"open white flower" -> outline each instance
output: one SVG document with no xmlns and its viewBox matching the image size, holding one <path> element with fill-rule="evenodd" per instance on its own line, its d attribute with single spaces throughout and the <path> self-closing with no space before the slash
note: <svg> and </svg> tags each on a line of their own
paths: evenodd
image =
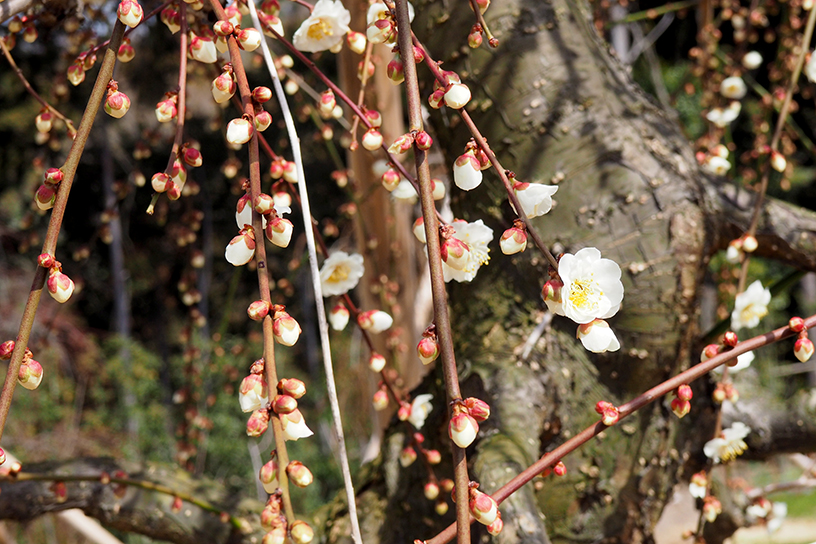
<svg viewBox="0 0 816 544">
<path fill-rule="evenodd" d="M 732 168 L 729 159 L 718 156 L 708 156 L 701 166 L 703 170 L 718 176 L 723 176 Z"/>
<path fill-rule="evenodd" d="M 741 77 L 735 76 L 724 79 L 720 86 L 720 93 L 725 97 L 731 99 L 741 99 L 747 94 L 747 86 Z"/>
<path fill-rule="evenodd" d="M 588 323 L 579 325 L 577 332 L 577 338 L 580 339 L 585 349 L 594 353 L 603 353 L 609 351 L 616 351 L 620 349 L 620 344 L 617 338 L 607 322 L 601 319 L 596 319 Z"/>
<path fill-rule="evenodd" d="M 317 52 L 330 49 L 340 43 L 349 30 L 350 14 L 340 0 L 318 0 L 311 14 L 301 25 L 293 36 L 293 45 L 299 50 L 309 52 Z"/>
<path fill-rule="evenodd" d="M 324 297 L 339 295 L 346 293 L 355 287 L 364 273 L 364 260 L 362 256 L 358 254 L 348 254 L 342 251 L 338 251 L 329 256 L 324 262 L 320 272 L 320 279 Z"/>
<path fill-rule="evenodd" d="M 720 437 L 708 441 L 704 446 L 704 454 L 716 463 L 731 461 L 744 452 L 747 448 L 744 438 L 751 432 L 750 428 L 742 422 L 736 422 L 729 428 L 723 430 Z"/>
<path fill-rule="evenodd" d="M 620 280 L 621 270 L 617 263 L 609 259 L 602 258 L 599 250 L 592 247 L 580 249 L 575 255 L 569 254 L 563 255 L 559 262 L 558 272 L 563 282 L 561 309 L 564 315 L 579 324 L 589 323 L 595 319 L 604 319 L 612 316 L 619 310 L 624 292 L 623 286 Z"/>
<path fill-rule="evenodd" d="M 423 394 L 417 396 L 412 403 L 410 416 L 408 417 L 408 421 L 418 430 L 422 428 L 428 415 L 432 412 L 433 407 L 430 401 L 434 396 L 431 394 Z"/>
<path fill-rule="evenodd" d="M 707 119 L 718 127 L 723 128 L 735 120 L 738 116 L 741 110 L 741 103 L 737 101 L 733 101 L 727 108 L 715 108 L 709 111 L 709 112 L 706 116 Z"/>
<path fill-rule="evenodd" d="M 732 330 L 737 331 L 743 328 L 751 328 L 756 327 L 759 323 L 761 318 L 768 314 L 768 310 L 767 306 L 772 298 L 769 289 L 763 287 L 760 281 L 756 280 L 744 292 L 737 295 L 735 302 L 735 307 L 731 317 L 731 326 Z"/>
<path fill-rule="evenodd" d="M 489 249 L 488 245 L 493 239 L 493 230 L 482 223 L 482 219 L 471 223 L 461 220 L 456 220 L 451 224 L 455 232 L 455 237 L 467 245 L 469 250 L 469 258 L 462 270 L 457 270 L 444 263 L 442 264 L 444 280 L 448 283 L 451 279 L 461 282 L 469 282 L 473 280 L 480 267 L 489 261 Z"/>
</svg>

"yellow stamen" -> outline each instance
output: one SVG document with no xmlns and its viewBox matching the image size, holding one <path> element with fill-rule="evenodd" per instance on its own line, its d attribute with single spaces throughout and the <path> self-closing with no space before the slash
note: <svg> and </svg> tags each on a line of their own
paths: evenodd
<svg viewBox="0 0 816 544">
<path fill-rule="evenodd" d="M 334 283 L 345 281 L 349 277 L 350 271 L 350 267 L 345 264 L 338 264 L 334 269 L 329 277 L 328 281 Z"/>
<path fill-rule="evenodd" d="M 318 19 L 310 25 L 306 35 L 311 39 L 317 41 L 321 40 L 327 36 L 333 35 L 333 31 L 331 25 L 327 24 L 323 19 Z"/>
</svg>

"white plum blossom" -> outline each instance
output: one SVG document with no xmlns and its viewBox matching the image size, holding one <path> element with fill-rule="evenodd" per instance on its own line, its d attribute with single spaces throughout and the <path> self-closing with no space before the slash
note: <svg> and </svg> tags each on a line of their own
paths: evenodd
<svg viewBox="0 0 816 544">
<path fill-rule="evenodd" d="M 579 325 L 577 332 L 577 338 L 580 339 L 585 349 L 594 353 L 601 353 L 609 351 L 616 351 L 620 349 L 620 344 L 617 338 L 607 322 L 601 319 L 596 319 L 586 324 Z"/>
<path fill-rule="evenodd" d="M 528 218 L 532 218 L 544 215 L 552 209 L 552 196 L 558 191 L 558 186 L 540 184 L 536 183 L 516 183 L 514 187 L 515 192 L 523 211 Z"/>
<path fill-rule="evenodd" d="M 423 394 L 417 396 L 412 403 L 411 408 L 411 412 L 407 420 L 418 430 L 422 428 L 428 415 L 432 412 L 433 407 L 430 401 L 434 396 L 431 394 Z"/>
<path fill-rule="evenodd" d="M 239 234 L 232 239 L 226 248 L 225 253 L 225 257 L 229 263 L 235 266 L 240 266 L 246 264 L 253 258 L 255 251 L 255 241 L 254 230 L 250 227 L 246 227 L 241 230 Z"/>
<path fill-rule="evenodd" d="M 727 108 L 715 108 L 709 111 L 709 112 L 706 116 L 707 120 L 711 122 L 716 126 L 722 129 L 735 120 L 738 116 L 741 110 L 741 103 L 733 100 Z"/>
<path fill-rule="evenodd" d="M 731 169 L 731 162 L 726 158 L 718 156 L 708 156 L 701 166 L 703 170 L 718 176 L 723 176 Z"/>
<path fill-rule="evenodd" d="M 461 220 L 454 220 L 451 225 L 455 233 L 455 237 L 467 245 L 469 250 L 469 259 L 462 270 L 457 270 L 442 262 L 444 281 L 448 282 L 452 279 L 459 282 L 469 282 L 473 280 L 480 267 L 489 261 L 489 249 L 488 244 L 493 240 L 493 230 L 485 225 L 481 219 L 471 223 Z"/>
<path fill-rule="evenodd" d="M 769 289 L 763 287 L 760 280 L 756 280 L 744 292 L 737 295 L 735 302 L 735 307 L 731 317 L 731 326 L 732 330 L 737 331 L 743 328 L 751 328 L 756 327 L 759 323 L 761 318 L 768 314 L 768 305 L 771 299 L 771 294 Z"/>
<path fill-rule="evenodd" d="M 741 77 L 735 76 L 724 79 L 720 86 L 720 93 L 726 98 L 738 100 L 743 98 L 747 92 L 747 87 Z"/>
<path fill-rule="evenodd" d="M 235 216 L 237 225 L 240 228 L 244 228 L 245 225 L 252 225 L 252 208 L 249 195 L 247 194 L 239 200 L 236 206 L 236 212 Z M 277 217 L 281 217 L 285 214 L 291 213 L 291 208 L 287 205 L 278 204 L 276 200 L 274 207 Z M 265 229 L 267 222 L 266 215 L 262 215 L 262 224 Z"/>
<path fill-rule="evenodd" d="M 741 422 L 735 422 L 731 427 L 723 430 L 721 436 L 708 441 L 704 446 L 704 454 L 716 463 L 731 461 L 744 452 L 747 448 L 744 438 L 751 433 L 751 428 Z"/>
<path fill-rule="evenodd" d="M 338 251 L 329 256 L 324 262 L 319 274 L 324 297 L 344 294 L 351 290 L 355 287 L 365 272 L 363 255 L 355 254 L 348 254 L 342 251 Z"/>
<path fill-rule="evenodd" d="M 309 52 L 317 52 L 330 49 L 341 43 L 344 37 L 349 30 L 350 14 L 340 0 L 318 0 L 311 14 L 301 25 L 292 37 L 293 45 L 299 50 Z"/>
<path fill-rule="evenodd" d="M 558 272 L 563 283 L 561 309 L 564 315 L 579 324 L 589 323 L 595 319 L 605 319 L 614 315 L 619 310 L 624 291 L 621 281 L 621 270 L 617 263 L 609 259 L 602 258 L 599 249 L 592 247 L 580 249 L 575 255 L 569 254 L 563 255 L 559 262 Z"/>
</svg>

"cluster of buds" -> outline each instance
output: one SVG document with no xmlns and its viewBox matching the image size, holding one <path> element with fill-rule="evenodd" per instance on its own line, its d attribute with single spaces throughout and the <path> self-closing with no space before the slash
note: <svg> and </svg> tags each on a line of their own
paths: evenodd
<svg viewBox="0 0 816 544">
<path fill-rule="evenodd" d="M 718 382 L 712 395 L 712 398 L 716 404 L 721 404 L 727 400 L 735 404 L 739 398 L 739 393 L 732 383 L 726 381 L 726 382 Z"/>
<path fill-rule="evenodd" d="M 722 506 L 719 500 L 712 496 L 709 495 L 705 497 L 702 511 L 704 517 L 708 523 L 713 523 L 722 511 Z"/>
<path fill-rule="evenodd" d="M 453 408 L 453 415 L 449 423 L 449 436 L 459 448 L 465 448 L 472 444 L 476 437 L 479 431 L 479 423 L 484 421 L 490 416 L 490 408 L 488 404 L 482 400 L 471 396 L 463 401 L 457 401 Z"/>
<path fill-rule="evenodd" d="M 131 105 L 131 102 L 128 96 L 124 93 L 118 91 L 118 83 L 112 79 L 107 86 L 107 94 L 104 106 L 105 112 L 112 117 L 117 118 L 123 117 L 128 111 Z M 128 1 L 129 0 L 124 0 L 123 3 Z"/>
<path fill-rule="evenodd" d="M 595 411 L 602 416 L 602 421 L 605 426 L 613 426 L 618 422 L 620 415 L 618 408 L 608 401 L 598 401 L 595 407 Z"/>
<path fill-rule="evenodd" d="M 322 93 L 317 104 L 317 110 L 320 117 L 327 120 L 335 117 L 335 113 L 337 106 L 336 98 L 334 92 L 330 89 L 328 89 Z M 340 110 L 342 116 L 342 107 Z"/>
<path fill-rule="evenodd" d="M 181 27 L 180 18 L 180 14 L 177 8 L 174 4 L 170 4 L 162 10 L 160 14 L 160 21 L 170 30 L 172 34 L 179 32 Z"/>
<path fill-rule="evenodd" d="M 263 104 L 270 100 L 272 96 L 272 91 L 267 87 L 263 86 L 259 86 L 252 90 L 251 96 L 254 112 L 254 127 L 260 132 L 264 131 L 272 124 L 272 117 L 270 113 L 263 108 Z"/>
<path fill-rule="evenodd" d="M 377 110 L 367 109 L 364 112 L 365 120 L 370 127 L 363 135 L 361 139 L 361 142 L 364 148 L 372 152 L 382 146 L 383 141 L 383 137 L 379 130 L 382 124 L 382 116 Z"/>
<path fill-rule="evenodd" d="M 757 239 L 753 235 L 745 234 L 744 235 L 730 242 L 726 251 L 726 260 L 732 264 L 739 264 L 742 260 L 744 253 L 752 253 L 757 249 L 758 245 Z"/>
<path fill-rule="evenodd" d="M 277 38 L 276 33 L 281 36 L 285 35 L 285 30 L 279 17 L 280 7 L 278 0 L 264 0 L 258 7 L 258 15 L 261 22 L 264 34 L 272 38 Z M 237 24 L 236 20 L 230 20 L 233 24 Z M 240 14 L 236 19 L 240 22 Z"/>
<path fill-rule="evenodd" d="M 707 172 L 717 176 L 724 176 L 731 168 L 731 163 L 728 158 L 729 152 L 726 146 L 719 144 L 714 147 L 707 153 L 701 151 L 697 153 L 696 158 L 702 169 Z M 727 123 L 735 119 L 739 109 L 737 108 L 735 113 L 734 109 L 728 109 L 723 111 L 716 109 L 709 113 L 709 121 L 712 117 L 712 113 L 721 112 L 714 116 L 718 119 L 727 117 Z M 733 103 L 739 106 L 739 102 Z"/>
<path fill-rule="evenodd" d="M 187 180 L 187 167 L 197 167 L 201 165 L 203 161 L 200 151 L 196 148 L 192 147 L 190 143 L 184 143 L 181 147 L 169 171 L 165 172 L 159 172 L 153 175 L 151 179 L 151 187 L 157 193 L 166 193 L 170 200 L 178 200 L 184 192 L 185 187 Z"/>
<path fill-rule="evenodd" d="M 50 168 L 45 171 L 44 182 L 38 188 L 35 194 L 35 203 L 40 210 L 45 211 L 51 209 L 54 205 L 56 199 L 56 195 L 60 184 L 64 178 L 63 172 L 58 168 Z"/>
<path fill-rule="evenodd" d="M 808 337 L 807 330 L 803 319 L 799 317 L 794 317 L 789 320 L 789 327 L 795 332 L 799 334 L 794 345 L 794 354 L 799 361 L 803 363 L 808 361 L 812 356 L 814 352 L 814 347 L 812 342 Z"/>
<path fill-rule="evenodd" d="M 444 104 L 449 107 L 455 109 L 461 109 L 471 100 L 471 93 L 468 86 L 462 83 L 459 75 L 452 71 L 442 71 L 441 74 L 445 84 L 437 80 L 434 83 L 434 90 L 429 97 L 429 105 L 435 109 L 439 109 Z"/>
<path fill-rule="evenodd" d="M 96 55 L 91 52 L 83 52 L 77 57 L 72 65 L 67 69 L 67 78 L 74 86 L 78 86 L 85 78 L 85 72 L 92 68 L 96 60 Z"/>
<path fill-rule="evenodd" d="M 504 255 L 511 255 L 525 251 L 527 244 L 527 239 L 526 228 L 521 218 L 514 220 L 514 226 L 504 231 L 500 239 L 500 248 Z"/>
<path fill-rule="evenodd" d="M 675 391 L 676 396 L 671 403 L 671 409 L 678 418 L 682 418 L 689 413 L 691 408 L 690 401 L 693 396 L 692 390 L 688 384 L 681 384 Z"/>
<path fill-rule="evenodd" d="M 292 183 L 298 182 L 296 166 L 293 161 L 288 161 L 279 156 L 271 162 L 270 169 L 270 175 L 273 180 L 277 180 L 282 179 L 287 182 Z"/>
<path fill-rule="evenodd" d="M 21 16 L 17 15 L 10 20 L 7 27 L 9 34 L 3 38 L 6 47 L 10 50 L 14 48 L 16 44 L 16 35 L 21 34 L 24 41 L 28 43 L 34 43 L 38 36 L 38 32 L 33 23 L 33 18 L 27 15 Z"/>
</svg>

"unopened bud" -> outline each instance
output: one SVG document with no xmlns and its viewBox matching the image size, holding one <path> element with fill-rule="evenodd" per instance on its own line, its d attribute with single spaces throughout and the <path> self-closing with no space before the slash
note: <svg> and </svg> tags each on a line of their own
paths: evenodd
<svg viewBox="0 0 816 544">
<path fill-rule="evenodd" d="M 805 330 L 805 323 L 803 318 L 799 317 L 792 317 L 789 321 L 789 326 L 793 332 L 797 332 L 798 333 Z"/>
<path fill-rule="evenodd" d="M 400 401 L 400 406 L 397 413 L 397 416 L 400 421 L 407 421 L 411 414 L 412 410 L 412 405 L 406 402 Z"/>
<path fill-rule="evenodd" d="M 288 220 L 277 216 L 276 218 L 269 220 L 265 229 L 266 237 L 275 245 L 283 248 L 288 247 L 292 237 L 294 228 L 293 224 Z"/>
<path fill-rule="evenodd" d="M 717 344 L 708 344 L 701 353 L 700 361 L 704 362 L 717 355 L 720 353 L 721 346 Z"/>
<path fill-rule="evenodd" d="M 294 544 L 308 544 L 314 539 L 314 531 L 307 523 L 301 520 L 296 520 L 290 524 L 290 532 L 291 538 Z"/>
<path fill-rule="evenodd" d="M 400 176 L 398 172 L 393 168 L 389 168 L 382 174 L 381 178 L 381 182 L 384 188 L 390 192 L 394 191 L 400 183 Z"/>
<path fill-rule="evenodd" d="M 468 414 L 464 413 L 460 413 L 453 416 L 449 423 L 449 436 L 459 448 L 467 448 L 475 439 L 479 430 L 479 426 L 476 420 Z"/>
<path fill-rule="evenodd" d="M 366 132 L 365 132 L 362 138 L 361 142 L 363 146 L 366 150 L 372 151 L 377 149 L 381 147 L 383 142 L 383 138 L 381 133 L 373 127 Z"/>
<path fill-rule="evenodd" d="M 302 331 L 297 321 L 285 312 L 281 311 L 276 313 L 273 325 L 273 330 L 276 341 L 286 346 L 291 346 L 296 343 Z"/>
<path fill-rule="evenodd" d="M 385 366 L 386 362 L 385 357 L 380 354 L 375 352 L 371 354 L 369 361 L 369 368 L 374 372 L 378 372 L 382 371 Z"/>
<path fill-rule="evenodd" d="M 131 105 L 131 102 L 129 98 L 126 94 L 118 91 L 115 91 L 108 95 L 105 102 L 104 107 L 105 112 L 112 117 L 117 118 L 123 117 L 128 111 Z"/>
<path fill-rule="evenodd" d="M 758 241 L 754 236 L 750 235 L 743 236 L 742 246 L 742 250 L 748 253 L 754 252 L 758 247 Z"/>
<path fill-rule="evenodd" d="M 441 453 L 437 450 L 423 450 L 426 460 L 430 465 L 435 465 L 441 463 Z"/>
<path fill-rule="evenodd" d="M 336 331 L 342 331 L 346 327 L 349 320 L 349 312 L 345 305 L 341 304 L 337 304 L 331 311 L 328 318 L 330 326 Z"/>
<path fill-rule="evenodd" d="M 523 251 L 526 249 L 527 241 L 527 236 L 525 231 L 516 227 L 512 227 L 504 231 L 500 240 L 500 247 L 503 254 L 508 255 L 512 255 Z"/>
<path fill-rule="evenodd" d="M 441 256 L 443 261 L 452 268 L 460 271 L 465 269 L 470 259 L 470 248 L 462 241 L 454 237 L 450 237 L 444 241 L 441 247 Z"/>
<path fill-rule="evenodd" d="M 794 350 L 794 354 L 800 362 L 805 362 L 810 359 L 814 352 L 814 347 L 812 342 L 807 337 L 796 339 Z"/>
<path fill-rule="evenodd" d="M 270 309 L 270 305 L 267 301 L 261 300 L 257 300 L 250 304 L 247 310 L 248 315 L 252 320 L 259 321 L 263 320 L 268 314 Z"/>
<path fill-rule="evenodd" d="M 771 167 L 778 172 L 784 172 L 786 168 L 787 164 L 785 157 L 777 151 L 772 151 L 771 156 Z"/>
<path fill-rule="evenodd" d="M 400 453 L 399 457 L 399 461 L 400 465 L 404 468 L 409 466 L 415 462 L 417 458 L 416 452 L 413 447 L 408 446 L 403 449 Z"/>
<path fill-rule="evenodd" d="M 464 400 L 464 404 L 467 409 L 469 414 L 478 422 L 482 422 L 489 418 L 490 414 L 490 406 L 483 400 L 474 397 L 470 397 Z"/>
<path fill-rule="evenodd" d="M 235 145 L 241 145 L 247 143 L 251 138 L 254 131 L 254 127 L 247 119 L 241 118 L 237 118 L 230 121 L 227 127 L 226 138 L 229 143 Z"/>
<path fill-rule="evenodd" d="M 718 383 L 713 393 L 712 394 L 712 398 L 715 403 L 720 404 L 725 401 L 727 396 L 725 388 L 722 383 Z"/>
<path fill-rule="evenodd" d="M 420 131 L 416 133 L 414 141 L 415 141 L 417 147 L 421 150 L 427 150 L 431 148 L 433 144 L 433 139 L 426 131 Z"/>
<path fill-rule="evenodd" d="M 469 491 L 469 509 L 476 520 L 485 525 L 490 525 L 498 518 L 498 505 L 492 497 L 472 487 Z"/>
<path fill-rule="evenodd" d="M 728 331 L 724 334 L 723 341 L 723 345 L 730 347 L 734 347 L 738 344 L 739 340 L 738 339 L 738 335 L 733 331 Z"/>
<path fill-rule="evenodd" d="M 489 534 L 493 536 L 497 536 L 501 532 L 503 528 L 503 522 L 499 513 L 495 520 L 490 524 L 486 528 Z"/>
<path fill-rule="evenodd" d="M 267 409 L 258 409 L 260 410 L 255 410 L 247 421 L 246 430 L 247 435 L 251 437 L 260 437 L 267 431 L 269 422 L 269 413 Z"/>
<path fill-rule="evenodd" d="M 417 353 L 419 358 L 423 365 L 427 365 L 434 361 L 439 356 L 439 346 L 435 335 L 431 336 L 424 336 L 419 342 L 417 346 Z"/>
<path fill-rule="evenodd" d="M 434 500 L 440 495 L 440 490 L 439 485 L 435 482 L 427 482 L 424 487 L 424 493 L 425 497 L 429 500 Z"/>
<path fill-rule="evenodd" d="M 309 469 L 299 461 L 291 461 L 286 468 L 287 475 L 289 476 L 290 481 L 299 487 L 304 488 L 311 484 L 314 479 L 313 475 Z"/>
<path fill-rule="evenodd" d="M 384 389 L 379 389 L 373 396 L 372 402 L 375 410 L 377 411 L 381 411 L 387 408 L 389 403 L 389 399 L 388 394 Z"/>
<path fill-rule="evenodd" d="M 0 360 L 6 360 L 11 358 L 16 344 L 14 340 L 8 340 L 0 344 Z"/>
<path fill-rule="evenodd" d="M 671 403 L 671 408 L 675 415 L 679 418 L 681 418 L 688 414 L 690 411 L 691 406 L 689 400 L 683 400 L 679 398 L 674 398 Z"/>
<path fill-rule="evenodd" d="M 276 396 L 272 406 L 274 411 L 278 414 L 288 414 L 293 412 L 297 409 L 298 405 L 297 400 L 292 397 L 288 395 L 281 394 Z"/>
<path fill-rule="evenodd" d="M 556 464 L 553 468 L 553 472 L 555 475 L 560 477 L 565 475 L 567 473 L 567 469 L 563 461 L 559 461 Z"/>
<path fill-rule="evenodd" d="M 692 399 L 693 395 L 691 388 L 688 384 L 683 384 L 677 387 L 676 394 L 677 398 L 688 401 Z"/>
<path fill-rule="evenodd" d="M 306 393 L 305 383 L 299 379 L 293 378 L 286 378 L 279 380 L 277 387 L 278 391 L 282 394 L 288 395 L 296 399 L 302 398 Z"/>
<path fill-rule="evenodd" d="M 49 293 L 58 303 L 65 303 L 71 296 L 75 287 L 74 283 L 68 276 L 57 269 L 52 269 L 47 280 L 47 285 Z"/>
</svg>

